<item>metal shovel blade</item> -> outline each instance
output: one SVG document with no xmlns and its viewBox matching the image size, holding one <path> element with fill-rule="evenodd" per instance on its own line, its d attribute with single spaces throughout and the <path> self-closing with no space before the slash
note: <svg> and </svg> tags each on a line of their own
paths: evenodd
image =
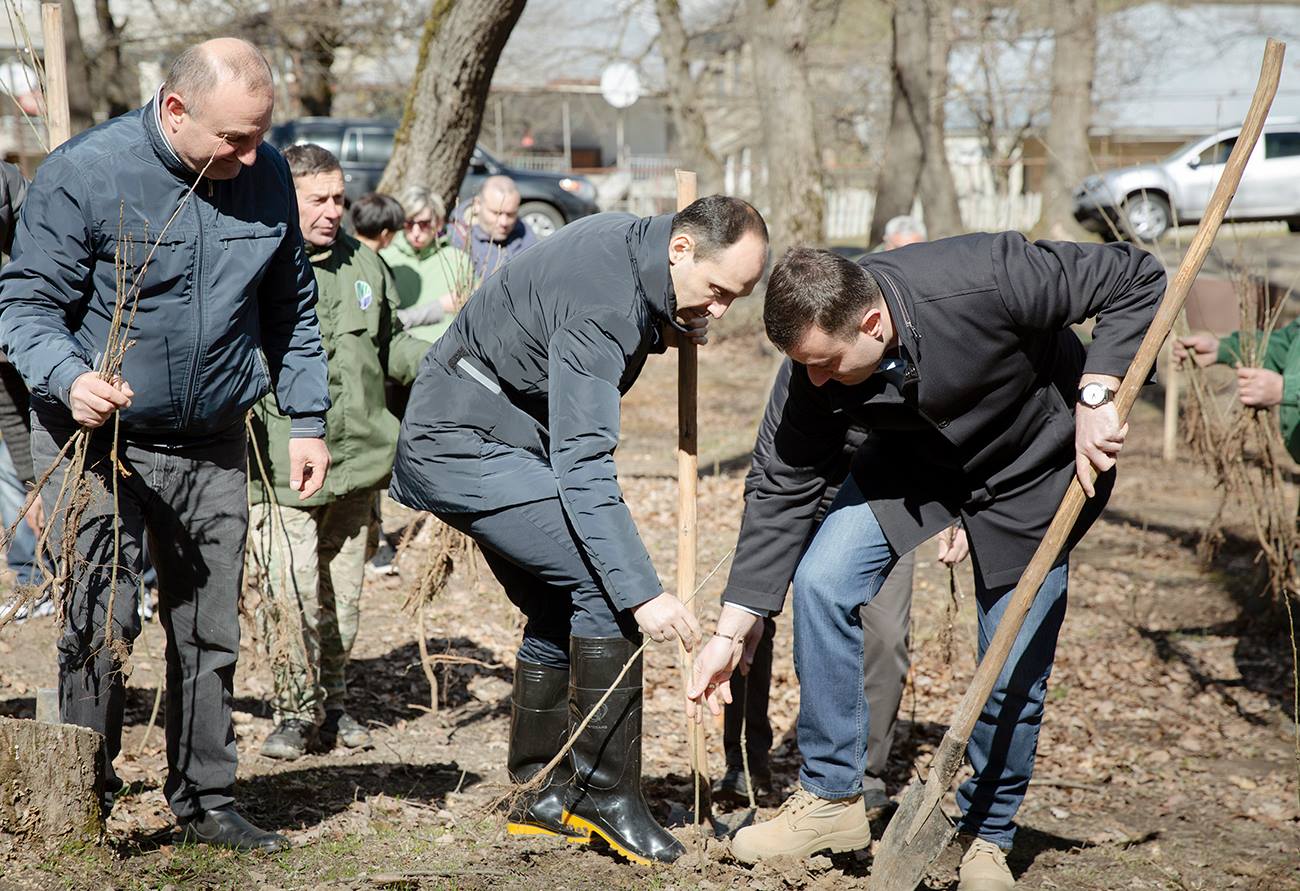
<svg viewBox="0 0 1300 891">
<path fill-rule="evenodd" d="M 945 850 L 955 834 L 955 826 L 942 809 L 941 805 L 964 754 L 965 744 L 945 735 L 926 781 L 914 780 L 903 793 L 898 807 L 876 848 L 868 885 L 869 891 L 914 891 L 935 859 Z"/>
</svg>

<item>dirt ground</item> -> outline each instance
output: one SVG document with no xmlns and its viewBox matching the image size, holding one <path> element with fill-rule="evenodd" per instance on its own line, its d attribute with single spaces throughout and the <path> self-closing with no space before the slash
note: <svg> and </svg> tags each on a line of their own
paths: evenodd
<svg viewBox="0 0 1300 891">
<path fill-rule="evenodd" d="M 546 839 L 514 840 L 486 806 L 507 789 L 504 765 L 517 616 L 492 578 L 459 571 L 432 614 L 431 651 L 478 661 L 440 667 L 441 709 L 433 714 L 410 618 L 400 607 L 422 557 L 412 550 L 398 578 L 367 579 L 362 628 L 351 669 L 351 710 L 374 728 L 376 745 L 366 752 L 313 755 L 287 765 L 257 755 L 271 724 L 267 666 L 247 650 L 236 681 L 235 718 L 240 750 L 238 801 L 250 818 L 293 839 L 293 851 L 268 857 L 175 846 L 161 788 L 165 767 L 161 728 L 146 726 L 163 668 L 161 629 L 150 621 L 134 652 L 120 774 L 130 785 L 109 820 L 107 845 L 49 850 L 0 839 L 0 888 L 435 888 L 798 889 L 865 888 L 871 862 L 867 853 L 742 867 L 727 857 L 727 843 L 679 824 L 692 799 L 675 652 L 659 645 L 648 650 L 644 784 L 653 806 L 692 852 L 673 867 L 636 868 L 605 852 Z M 1285 613 L 1256 594 L 1243 522 L 1212 567 L 1197 562 L 1195 544 L 1216 503 L 1211 480 L 1189 463 L 1160 460 L 1159 391 L 1138 405 L 1111 507 L 1073 556 L 1070 611 L 1063 631 L 1032 785 L 1010 864 L 1026 889 L 1300 889 L 1300 818 L 1292 679 L 1293 646 Z M 702 351 L 701 392 L 700 576 L 726 558 L 736 539 L 746 455 L 776 359 L 750 340 L 732 340 Z M 974 668 L 974 623 L 969 566 L 958 571 L 957 641 L 949 663 L 939 638 L 948 621 L 950 581 L 929 543 L 918 554 L 913 621 L 913 663 L 888 779 L 896 792 L 933 751 Z M 625 443 L 618 453 L 625 493 L 664 579 L 674 578 L 675 371 L 672 358 L 653 360 L 625 404 Z M 52 683 L 55 628 L 48 617 L 0 631 L 0 715 L 33 717 L 36 687 Z M 776 794 L 759 802 L 762 817 L 792 789 L 798 767 L 793 728 L 798 702 L 787 619 L 780 621 L 773 695 Z M 956 853 L 950 850 L 932 872 L 929 889 L 955 888 Z M 725 565 L 699 594 L 706 614 L 714 614 Z M 721 767 L 720 727 L 709 727 L 711 764 Z M 738 825 L 752 814 L 719 813 L 719 828 Z M 396 508 L 386 518 L 394 528 L 407 518 Z"/>
</svg>

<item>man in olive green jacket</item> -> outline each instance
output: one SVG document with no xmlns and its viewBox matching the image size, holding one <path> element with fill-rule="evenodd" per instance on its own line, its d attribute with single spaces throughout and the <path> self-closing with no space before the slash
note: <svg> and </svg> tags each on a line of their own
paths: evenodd
<svg viewBox="0 0 1300 891">
<path fill-rule="evenodd" d="M 389 482 L 399 423 L 385 408 L 384 377 L 410 383 L 429 345 L 404 331 L 396 315 L 397 295 L 391 275 L 377 254 L 340 230 L 345 183 L 337 158 L 318 145 L 300 145 L 284 151 L 293 176 L 301 229 L 320 295 L 317 305 L 322 341 L 328 361 L 331 407 L 326 416 L 326 443 L 332 458 L 331 472 L 322 490 L 304 500 L 290 487 L 288 455 L 291 422 L 268 395 L 253 410 L 254 453 L 250 487 L 250 547 L 263 586 L 258 620 L 274 666 L 276 727 L 263 745 L 262 754 L 292 761 L 319 743 L 357 748 L 369 744 L 369 732 L 345 711 L 346 661 L 357 632 L 364 563 L 377 492 Z"/>
<path fill-rule="evenodd" d="M 1241 365 L 1240 331 L 1221 338 L 1209 333 L 1197 333 L 1177 339 L 1174 344 L 1174 356 L 1180 360 L 1190 358 L 1201 367 L 1222 363 L 1236 366 L 1238 398 L 1245 406 L 1259 408 L 1278 406 L 1280 431 L 1287 450 L 1294 460 L 1300 461 L 1300 320 L 1295 320 L 1280 330 L 1269 334 L 1259 367 Z"/>
</svg>

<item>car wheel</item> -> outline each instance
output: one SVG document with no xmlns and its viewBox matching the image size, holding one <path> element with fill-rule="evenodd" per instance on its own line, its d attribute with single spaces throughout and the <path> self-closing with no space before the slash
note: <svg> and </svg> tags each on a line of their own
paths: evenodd
<svg viewBox="0 0 1300 891">
<path fill-rule="evenodd" d="M 532 201 L 523 203 L 519 210 L 519 216 L 533 231 L 538 238 L 544 238 L 552 234 L 565 224 L 565 220 L 558 210 L 551 205 L 538 201 Z"/>
<path fill-rule="evenodd" d="M 1125 228 L 1132 237 L 1142 242 L 1154 242 L 1170 228 L 1172 223 L 1172 215 L 1169 202 L 1160 195 L 1148 193 L 1136 193 L 1128 198 L 1123 204 L 1123 213 Z"/>
</svg>

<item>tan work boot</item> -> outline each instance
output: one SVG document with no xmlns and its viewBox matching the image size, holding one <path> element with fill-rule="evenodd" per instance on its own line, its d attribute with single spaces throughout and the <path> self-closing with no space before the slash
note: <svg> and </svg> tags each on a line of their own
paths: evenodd
<svg viewBox="0 0 1300 891">
<path fill-rule="evenodd" d="M 840 800 L 822 799 L 799 787 L 771 820 L 741 829 L 732 840 L 732 855 L 742 863 L 751 864 L 762 858 L 782 856 L 805 857 L 824 849 L 834 852 L 854 851 L 867 847 L 871 841 L 871 832 L 862 797 Z"/>
<path fill-rule="evenodd" d="M 1015 881 L 1007 865 L 1005 852 L 992 842 L 978 838 L 972 838 L 961 861 L 959 871 L 959 880 L 958 891 L 1011 891 L 1015 886 Z"/>
</svg>

